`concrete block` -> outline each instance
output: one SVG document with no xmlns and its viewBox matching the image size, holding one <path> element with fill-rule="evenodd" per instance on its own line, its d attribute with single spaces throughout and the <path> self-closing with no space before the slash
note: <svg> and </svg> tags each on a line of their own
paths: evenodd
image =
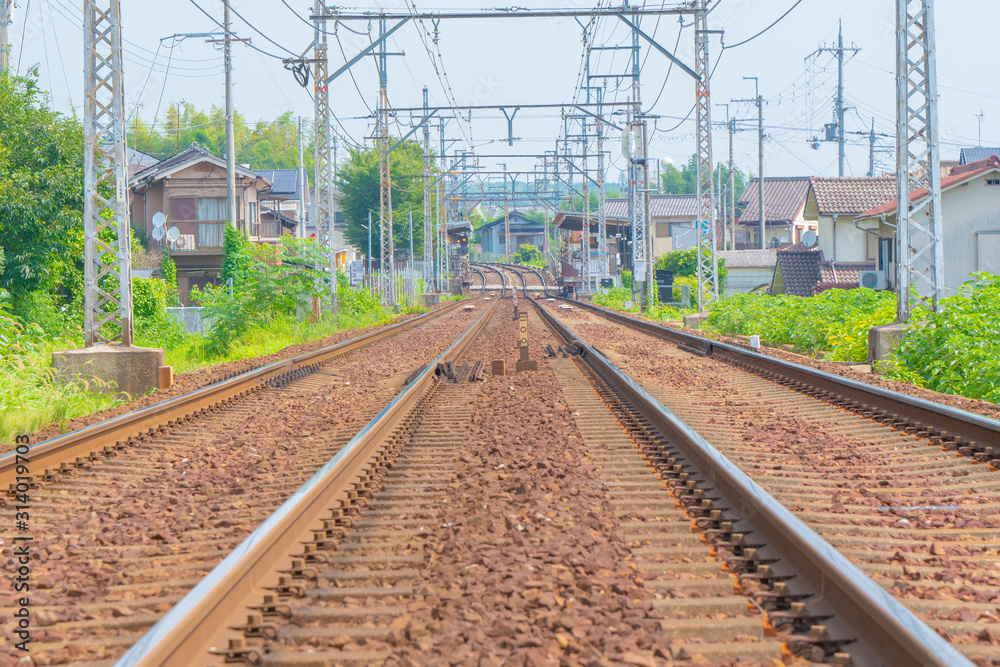
<svg viewBox="0 0 1000 667">
<path fill-rule="evenodd" d="M 699 329 L 703 322 L 707 320 L 709 315 L 706 313 L 697 313 L 699 314 L 688 315 L 684 316 L 684 326 L 688 328 Z"/>
<path fill-rule="evenodd" d="M 505 360 L 494 360 L 491 365 L 492 375 L 495 377 L 505 376 Z"/>
<path fill-rule="evenodd" d="M 898 349 L 905 335 L 908 325 L 900 323 L 895 323 L 869 329 L 868 340 L 868 361 L 873 364 L 879 361 L 885 361 Z"/>
<path fill-rule="evenodd" d="M 173 367 L 167 366 L 161 366 L 159 369 L 159 379 L 158 386 L 160 390 L 166 390 L 172 388 L 174 381 L 174 371 Z"/>
<path fill-rule="evenodd" d="M 536 360 L 527 360 L 525 361 L 520 361 L 516 362 L 516 372 L 520 373 L 528 371 L 537 371 L 538 369 Z"/>
<path fill-rule="evenodd" d="M 57 371 L 59 376 L 69 379 L 100 380 L 108 385 L 99 389 L 108 393 L 123 393 L 133 397 L 145 394 L 160 387 L 160 368 L 165 366 L 165 351 L 157 349 L 134 347 L 123 347 L 119 345 L 101 345 L 97 346 L 53 353 L 53 366 Z"/>
<path fill-rule="evenodd" d="M 424 307 L 430 308 L 440 303 L 440 294 L 435 294 L 428 293 L 420 295 L 423 301 Z"/>
</svg>

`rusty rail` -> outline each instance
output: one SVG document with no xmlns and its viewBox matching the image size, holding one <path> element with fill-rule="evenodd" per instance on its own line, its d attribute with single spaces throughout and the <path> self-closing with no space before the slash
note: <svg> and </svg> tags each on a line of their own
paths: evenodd
<svg viewBox="0 0 1000 667">
<path fill-rule="evenodd" d="M 552 329 L 579 350 L 585 362 L 626 397 L 648 419 L 723 498 L 719 504 L 739 509 L 738 513 L 752 524 L 755 538 L 759 537 L 779 554 L 783 562 L 812 587 L 826 604 L 862 639 L 868 649 L 888 665 L 909 665 L 972 666 L 970 661 L 824 540 L 704 439 L 545 309 L 534 303 L 536 310 Z"/>
<path fill-rule="evenodd" d="M 713 356 L 750 370 L 758 372 L 778 382 L 822 396 L 832 395 L 844 400 L 846 409 L 875 412 L 882 420 L 902 428 L 926 433 L 928 438 L 940 438 L 955 442 L 959 447 L 982 448 L 1000 443 L 1000 421 L 815 369 L 785 361 L 747 350 L 627 316 L 590 303 L 574 300 L 569 302 L 616 322 L 658 338 L 696 350 L 707 356 Z"/>
<path fill-rule="evenodd" d="M 210 648 L 221 649 L 228 628 L 245 621 L 246 607 L 251 597 L 278 585 L 281 564 L 290 563 L 297 552 L 318 533 L 322 533 L 331 510 L 345 501 L 359 477 L 385 448 L 389 437 L 432 386 L 438 364 L 456 361 L 474 340 L 498 307 L 499 300 L 492 303 L 475 323 L 397 396 L 341 450 L 178 603 L 116 663 L 119 667 L 186 666 L 204 663 Z"/>
<path fill-rule="evenodd" d="M 57 473 L 61 466 L 71 467 L 100 456 L 106 451 L 123 447 L 130 439 L 191 418 L 201 412 L 239 399 L 272 383 L 285 381 L 303 373 L 311 372 L 333 357 L 345 354 L 441 316 L 457 307 L 456 303 L 447 305 L 437 310 L 384 328 L 332 346 L 276 362 L 191 392 L 33 445 L 28 453 L 33 470 Z M 16 455 L 12 452 L 0 457 L 0 489 L 6 488 L 16 480 Z"/>
</svg>

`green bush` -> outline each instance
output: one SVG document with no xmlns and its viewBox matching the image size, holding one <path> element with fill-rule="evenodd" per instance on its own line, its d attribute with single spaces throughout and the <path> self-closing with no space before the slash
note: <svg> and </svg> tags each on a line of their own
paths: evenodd
<svg viewBox="0 0 1000 667">
<path fill-rule="evenodd" d="M 685 250 L 678 250 L 659 257 L 654 265 L 654 269 L 671 271 L 675 277 L 675 284 L 677 277 L 684 277 L 697 278 L 697 247 Z M 721 295 L 724 291 L 727 283 L 728 273 L 724 259 L 717 257 L 717 269 L 719 277 L 719 289 Z"/>
<path fill-rule="evenodd" d="M 804 352 L 824 351 L 829 360 L 863 362 L 867 360 L 867 338 L 869 329 L 895 321 L 895 295 L 888 292 L 877 292 L 867 289 L 831 290 L 814 297 L 805 298 L 787 295 L 741 294 L 731 296 L 719 302 L 708 318 L 708 326 L 723 334 L 758 335 L 769 344 L 789 344 Z"/>
<path fill-rule="evenodd" d="M 532 266 L 539 268 L 544 268 L 544 257 L 541 252 L 536 246 L 528 244 L 522 244 L 512 258 L 512 261 L 517 264 Z"/>
<path fill-rule="evenodd" d="M 622 312 L 639 313 L 639 307 L 638 302 L 634 302 L 630 287 L 614 287 L 600 290 L 592 296 L 591 301 L 596 305 Z M 632 302 L 630 309 L 625 307 L 626 302 Z M 625 282 L 624 274 L 628 272 L 623 272 L 623 283 Z"/>
<path fill-rule="evenodd" d="M 888 369 L 889 376 L 911 381 L 934 390 L 1000 403 L 1000 277 L 979 273 L 975 280 L 965 284 L 956 296 L 942 299 L 938 313 L 921 308 L 914 310 L 912 321 L 916 323 L 908 332 Z"/>
<path fill-rule="evenodd" d="M 177 295 L 163 280 L 138 278 L 133 280 L 133 310 L 135 338 L 137 345 L 167 349 L 181 344 L 187 335 L 183 327 L 174 317 L 167 314 L 166 309 Z"/>
</svg>

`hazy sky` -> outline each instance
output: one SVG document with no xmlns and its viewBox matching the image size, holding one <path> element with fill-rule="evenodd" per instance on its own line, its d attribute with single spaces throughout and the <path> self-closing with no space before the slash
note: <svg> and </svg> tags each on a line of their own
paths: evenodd
<svg viewBox="0 0 1000 667">
<path fill-rule="evenodd" d="M 832 47 L 842 18 L 845 41 L 862 49 L 846 65 L 847 131 L 867 134 L 874 117 L 876 133 L 894 134 L 894 2 L 890 0 L 805 0 L 772 30 L 748 44 L 721 52 L 719 36 L 712 37 L 710 52 L 713 64 L 721 56 L 711 84 L 715 105 L 754 96 L 754 84 L 744 76 L 758 76 L 765 105 L 767 175 L 837 175 L 836 144 L 813 150 L 808 141 L 832 121 L 837 69 L 832 54 L 823 54 L 807 63 L 806 57 L 824 43 Z M 440 24 L 438 75 L 425 44 L 434 50 L 433 25 L 408 24 L 391 38 L 390 48 L 407 56 L 390 58 L 389 97 L 395 107 L 420 106 L 423 86 L 428 85 L 432 104 L 447 104 L 444 80 L 460 104 L 566 103 L 574 99 L 582 61 L 582 29 L 572 20 L 484 19 L 444 22 Z M 224 103 L 221 51 L 201 38 L 188 39 L 169 49 L 173 33 L 217 31 L 218 27 L 189 0 L 123 0 L 123 24 L 126 37 L 127 112 L 149 120 L 181 98 L 201 109 Z M 958 148 L 978 144 L 978 113 L 983 112 L 983 145 L 1000 145 L 1000 95 L 984 65 L 991 61 L 1000 6 L 995 0 L 952 0 L 936 3 L 943 158 L 957 158 Z M 17 0 L 11 32 L 11 67 L 39 65 L 42 86 L 50 92 L 58 110 L 80 109 L 82 94 L 82 3 L 77 0 Z M 681 122 L 693 105 L 693 81 L 667 60 L 644 45 L 641 82 L 645 111 L 658 116 L 650 155 L 683 163 L 694 150 L 694 118 Z M 235 44 L 236 108 L 252 120 L 271 120 L 288 109 L 311 120 L 312 100 L 277 59 Z M 522 110 L 515 120 L 515 147 L 506 146 L 506 122 L 499 111 L 474 113 L 471 122 L 450 122 L 446 130 L 453 149 L 474 145 L 480 154 L 524 154 L 552 150 L 562 125 L 558 112 Z M 271 43 L 234 15 L 234 31 L 271 55 L 299 54 L 312 40 L 312 30 L 280 0 L 232 0 L 236 11 L 280 46 Z M 373 129 L 366 117 L 377 100 L 377 80 L 371 59 L 366 59 L 330 87 L 334 111 L 344 124 L 336 129 L 352 142 L 363 142 Z M 736 44 L 766 27 L 793 5 L 795 0 L 722 0 L 710 17 L 710 27 L 725 30 L 724 43 Z M 693 66 L 693 30 L 687 22 L 682 29 L 676 17 L 644 18 L 642 28 Z M 730 111 L 745 121 L 735 140 L 736 161 L 743 168 L 757 172 L 756 108 L 733 104 Z M 848 150 L 848 175 L 864 175 L 868 167 L 868 137 L 852 133 Z M 604 51 L 591 54 L 592 74 L 626 73 L 626 52 Z M 608 17 L 595 24 L 598 46 L 624 45 L 630 40 L 623 24 Z M 348 58 L 368 43 L 366 22 L 351 25 L 365 36 L 338 31 Z M 405 12 L 411 0 L 391 0 L 354 5 L 357 9 Z M 608 78 L 606 100 L 627 99 L 631 80 Z M 418 10 L 467 9 L 474 5 L 450 0 L 416 1 Z M 581 0 L 518 1 L 521 7 L 594 7 Z M 892 170 L 891 136 L 879 137 L 878 171 Z M 716 160 L 728 158 L 728 134 L 720 125 L 713 138 Z M 331 71 L 345 62 L 336 39 L 331 39 Z M 211 14 L 221 19 L 222 0 L 197 0 Z M 312 1 L 286 0 L 302 16 L 309 17 Z M 504 159 L 511 168 L 532 169 L 532 159 Z M 610 181 L 624 163 L 615 142 Z M 713 121 L 724 121 L 726 109 L 714 106 Z M 410 115 L 400 115 L 401 124 L 408 125 Z"/>
</svg>

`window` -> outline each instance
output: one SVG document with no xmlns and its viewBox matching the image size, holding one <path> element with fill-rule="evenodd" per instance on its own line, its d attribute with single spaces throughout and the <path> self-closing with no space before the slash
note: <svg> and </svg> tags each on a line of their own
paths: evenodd
<svg viewBox="0 0 1000 667">
<path fill-rule="evenodd" d="M 255 202 L 249 202 L 249 234 L 252 236 L 260 236 L 260 222 L 258 214 L 258 204 Z"/>
<path fill-rule="evenodd" d="M 202 221 L 218 221 L 227 219 L 228 208 L 226 199 L 222 198 L 199 198 L 197 201 L 197 220 Z"/>
<path fill-rule="evenodd" d="M 228 219 L 227 212 L 228 208 L 226 198 L 205 198 L 171 197 L 169 209 L 171 222 L 198 221 L 223 221 Z"/>
<path fill-rule="evenodd" d="M 506 237 L 504 232 L 499 232 L 498 235 L 498 243 L 504 245 L 505 245 L 506 241 Z"/>
<path fill-rule="evenodd" d="M 198 225 L 198 248 L 221 248 L 223 245 L 223 230 L 226 223 L 207 223 Z"/>
<path fill-rule="evenodd" d="M 988 179 L 985 183 L 989 186 L 993 186 L 1000 185 L 1000 179 Z"/>
</svg>

